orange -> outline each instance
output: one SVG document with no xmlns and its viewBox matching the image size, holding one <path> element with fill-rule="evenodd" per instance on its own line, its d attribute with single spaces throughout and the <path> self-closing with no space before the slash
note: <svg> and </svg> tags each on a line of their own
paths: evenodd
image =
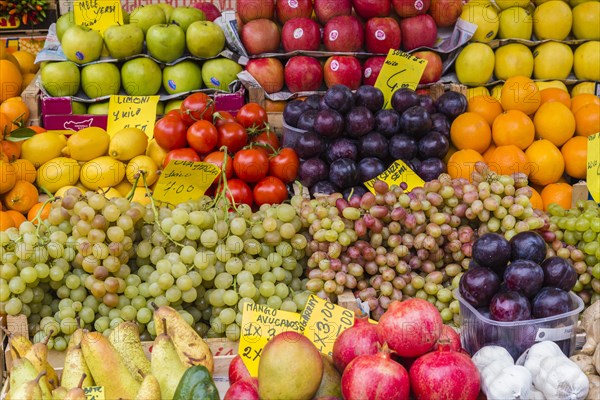
<svg viewBox="0 0 600 400">
<path fill-rule="evenodd" d="M 548 140 L 543 139 L 535 141 L 528 148 L 525 153 L 529 161 L 528 169 L 530 182 L 541 185 L 546 185 L 557 182 L 563 174 L 565 165 L 564 159 L 559 149 L 552 143 Z"/>
<path fill-rule="evenodd" d="M 582 107 L 586 105 L 591 103 L 600 105 L 600 98 L 590 93 L 584 93 L 574 96 L 571 100 L 571 105 L 570 107 L 572 112 L 575 113 Z"/>
<path fill-rule="evenodd" d="M 488 148 L 483 154 L 484 161 L 487 163 L 489 163 L 489 158 L 493 152 L 497 147 L 495 143 L 493 141 Z"/>
<path fill-rule="evenodd" d="M 0 112 L 8 116 L 13 123 L 23 125 L 28 119 L 30 115 L 30 112 L 27 106 L 20 97 L 15 97 L 5 100 L 0 106 Z"/>
<path fill-rule="evenodd" d="M 26 181 L 17 181 L 12 189 L 6 193 L 4 200 L 8 209 L 15 210 L 24 213 L 28 212 L 37 202 L 38 204 L 39 193 L 34 185 Z"/>
<path fill-rule="evenodd" d="M 475 165 L 476 163 L 484 160 L 480 153 L 471 149 L 465 149 L 454 152 L 448 161 L 447 166 L 449 175 L 453 178 L 464 178 L 471 181 L 471 174 L 475 169 Z"/>
<path fill-rule="evenodd" d="M 543 200 L 541 196 L 537 190 L 535 188 L 531 187 L 532 193 L 532 195 L 530 199 L 531 204 L 534 209 L 540 209 L 540 210 L 544 209 L 543 204 Z"/>
<path fill-rule="evenodd" d="M 514 109 L 519 110 L 528 115 L 532 115 L 539 108 L 541 101 L 541 96 L 538 88 L 534 81 L 524 76 L 516 76 L 508 79 L 502 87 L 500 101 L 504 110 L 510 110 Z"/>
<path fill-rule="evenodd" d="M 34 184 L 37 174 L 34 166 L 29 160 L 23 159 L 17 159 L 12 163 L 15 168 L 16 176 L 16 180 L 24 180 Z"/>
<path fill-rule="evenodd" d="M 265 111 L 270 112 L 283 112 L 283 111 L 285 107 L 286 101 L 274 101 L 266 99 L 265 102 Z"/>
<path fill-rule="evenodd" d="M 528 175 L 529 169 L 527 168 L 528 160 L 524 152 L 515 145 L 505 145 L 503 146 L 498 146 L 488 157 L 486 161 L 490 169 L 491 170 L 499 174 L 506 175 L 510 175 L 514 173 L 523 173 Z"/>
<path fill-rule="evenodd" d="M 492 135 L 494 142 L 497 146 L 514 145 L 523 150 L 527 148 L 533 141 L 535 136 L 535 129 L 534 124 L 526 114 L 518 110 L 508 110 L 497 116 L 492 125 Z"/>
<path fill-rule="evenodd" d="M 555 203 L 559 205 L 564 209 L 571 209 L 573 187 L 566 183 L 554 183 L 545 186 L 541 193 L 541 197 L 543 201 L 544 210 L 547 211 L 550 204 Z"/>
<path fill-rule="evenodd" d="M 20 157 L 21 151 L 21 146 L 22 142 L 13 142 L 5 140 L 1 140 L 0 143 L 0 153 L 2 154 L 2 158 L 6 158 L 9 161 L 14 161 Z"/>
<path fill-rule="evenodd" d="M 467 111 L 476 113 L 482 116 L 487 121 L 490 126 L 493 124 L 494 120 L 502 111 L 502 107 L 498 101 L 494 98 L 490 96 L 479 95 L 474 97 L 469 100 L 468 104 Z"/>
<path fill-rule="evenodd" d="M 12 131 L 14 127 L 12 123 L 12 121 L 9 116 L 1 112 L 0 113 L 0 139 L 3 139 L 6 135 Z"/>
<path fill-rule="evenodd" d="M 0 193 L 5 193 L 11 190 L 14 186 L 16 182 L 16 174 L 14 166 L 6 161 L 0 160 Z"/>
<path fill-rule="evenodd" d="M 32 129 L 37 134 L 41 133 L 46 132 L 46 131 L 47 130 L 42 127 L 32 125 L 27 127 L 27 128 Z"/>
<path fill-rule="evenodd" d="M 540 91 L 541 101 L 541 105 L 550 102 L 559 102 L 570 108 L 571 106 L 571 99 L 569 93 L 562 89 L 553 87 L 551 88 L 544 89 Z"/>
<path fill-rule="evenodd" d="M 10 211 L 6 211 L 6 212 L 13 220 L 15 224 L 15 227 L 19 227 L 20 226 L 22 222 L 26 221 L 26 220 L 25 216 L 21 213 L 17 211 L 13 210 L 8 210 Z"/>
<path fill-rule="evenodd" d="M 591 103 L 593 104 L 588 104 L 582 107 L 575 112 L 576 129 L 575 131 L 577 135 L 584 136 L 588 137 L 596 133 L 600 132 L 600 104 Z"/>
<path fill-rule="evenodd" d="M 0 59 L 0 71 L 3 71 L 0 75 L 0 102 L 12 97 L 18 96 L 21 92 L 22 80 L 22 76 L 19 68 L 9 61 L 5 59 Z"/>
<path fill-rule="evenodd" d="M 587 170 L 587 146 L 588 138 L 581 136 L 575 136 L 568 140 L 561 148 L 561 152 L 565 161 L 565 172 L 571 177 L 579 179 L 585 179 Z"/>
<path fill-rule="evenodd" d="M 542 105 L 536 113 L 533 120 L 536 133 L 539 138 L 546 139 L 559 147 L 561 146 L 575 134 L 575 118 L 569 108 L 564 104 L 557 102 L 550 102 Z"/>
<path fill-rule="evenodd" d="M 3 231 L 9 228 L 14 227 L 15 227 L 15 225 L 14 221 L 10 215 L 5 212 L 0 211 L 0 231 Z"/>
<path fill-rule="evenodd" d="M 38 213 L 44 204 L 44 202 L 38 202 L 31 207 L 27 214 L 27 220 L 32 221 L 37 217 Z M 39 217 L 43 220 L 47 219 L 51 209 L 51 205 L 48 203 L 46 203 Z"/>
<path fill-rule="evenodd" d="M 491 129 L 485 118 L 480 115 L 473 112 L 465 112 L 457 117 L 452 124 L 450 134 L 451 140 L 455 147 L 460 150 L 465 149 L 472 149 L 482 154 L 489 146 L 491 142 Z"/>
</svg>

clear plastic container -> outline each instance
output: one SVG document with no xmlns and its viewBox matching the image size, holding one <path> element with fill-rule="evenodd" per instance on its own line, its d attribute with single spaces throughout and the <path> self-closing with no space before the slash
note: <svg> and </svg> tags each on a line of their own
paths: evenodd
<svg viewBox="0 0 600 400">
<path fill-rule="evenodd" d="M 296 128 L 289 125 L 283 119 L 283 130 L 282 147 L 288 147 L 295 148 L 298 141 L 307 131 L 302 129 Z"/>
<path fill-rule="evenodd" d="M 570 291 L 569 295 L 571 300 L 571 312 L 546 318 L 512 322 L 499 322 L 487 318 L 460 296 L 459 292 L 455 289 L 454 296 L 458 299 L 460 306 L 460 322 L 461 342 L 464 349 L 472 355 L 481 348 L 488 345 L 498 345 L 506 348 L 515 360 L 526 350 L 538 341 L 551 340 L 558 344 L 564 353 L 569 356 L 575 351 L 575 345 L 576 327 L 579 314 L 584 309 L 584 304 L 581 298 Z"/>
</svg>

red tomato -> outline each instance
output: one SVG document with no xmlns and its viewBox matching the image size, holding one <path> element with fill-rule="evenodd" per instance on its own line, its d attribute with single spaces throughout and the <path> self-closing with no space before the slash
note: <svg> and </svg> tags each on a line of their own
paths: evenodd
<svg viewBox="0 0 600 400">
<path fill-rule="evenodd" d="M 154 137 L 159 146 L 168 151 L 185 147 L 187 146 L 186 134 L 187 130 L 187 126 L 182 119 L 173 115 L 168 115 L 158 120 L 155 125 L 154 132 Z"/>
<path fill-rule="evenodd" d="M 234 157 L 233 162 L 233 166 L 237 177 L 246 182 L 257 182 L 262 179 L 267 175 L 269 166 L 269 161 L 265 151 L 261 149 L 252 148 L 250 149 L 244 149 L 237 152 Z"/>
<path fill-rule="evenodd" d="M 179 160 L 199 162 L 201 159 L 199 155 L 191 148 L 179 148 L 181 149 L 176 149 L 169 152 L 166 156 L 163 163 L 163 168 L 165 168 L 171 160 Z"/>
<path fill-rule="evenodd" d="M 213 124 L 218 128 L 225 123 L 230 122 L 237 122 L 235 118 L 232 114 L 226 111 L 218 111 L 213 114 Z"/>
<path fill-rule="evenodd" d="M 269 175 L 276 177 L 286 183 L 292 182 L 298 177 L 299 164 L 300 164 L 298 156 L 292 148 L 282 148 L 278 154 L 270 158 L 269 163 Z"/>
<path fill-rule="evenodd" d="M 187 131 L 187 139 L 189 146 L 201 154 L 208 153 L 215 149 L 218 139 L 218 133 L 216 128 L 210 121 L 200 120 L 190 126 Z"/>
<path fill-rule="evenodd" d="M 181 111 L 178 109 L 173 109 L 169 111 L 163 116 L 174 116 L 181 119 L 182 117 Z"/>
<path fill-rule="evenodd" d="M 267 113 L 263 107 L 256 103 L 249 103 L 241 107 L 236 116 L 237 121 L 243 126 L 248 129 L 251 128 L 257 129 L 261 129 L 265 127 L 268 122 L 268 117 Z"/>
<path fill-rule="evenodd" d="M 233 159 L 229 155 L 224 152 L 220 151 L 215 151 L 205 156 L 203 161 L 217 166 L 222 170 L 222 165 L 224 161 L 224 157 L 227 157 L 226 165 L 225 170 L 226 178 L 229 179 L 233 176 Z"/>
<path fill-rule="evenodd" d="M 252 205 L 253 200 L 252 191 L 248 185 L 243 181 L 239 179 L 232 179 L 227 181 L 228 189 L 226 195 L 228 199 L 236 204 L 245 204 Z M 219 192 L 221 192 L 223 188 L 219 188 Z"/>
<path fill-rule="evenodd" d="M 279 139 L 276 133 L 271 131 L 267 131 L 261 133 L 253 138 L 250 142 L 264 144 L 268 154 L 271 155 L 275 153 L 280 147 Z"/>
<path fill-rule="evenodd" d="M 185 98 L 180 107 L 183 120 L 190 124 L 201 119 L 211 121 L 214 110 L 214 100 L 204 93 L 194 93 Z"/>
<path fill-rule="evenodd" d="M 229 122 L 222 125 L 218 128 L 219 137 L 217 145 L 219 149 L 223 146 L 227 146 L 228 150 L 232 155 L 241 149 L 247 144 L 248 140 L 248 135 L 245 128 L 238 123 L 234 122 Z"/>
<path fill-rule="evenodd" d="M 254 199 L 255 203 L 259 206 L 263 204 L 280 204 L 288 198 L 288 191 L 286 185 L 278 178 L 271 176 L 267 176 L 256 184 L 253 191 Z"/>
</svg>

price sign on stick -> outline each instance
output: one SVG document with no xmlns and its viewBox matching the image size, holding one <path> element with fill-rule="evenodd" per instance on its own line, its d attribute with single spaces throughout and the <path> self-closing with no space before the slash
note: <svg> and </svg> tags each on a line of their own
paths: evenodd
<svg viewBox="0 0 600 400">
<path fill-rule="evenodd" d="M 121 129 L 133 127 L 138 128 L 145 132 L 149 139 L 153 138 L 153 134 L 156 117 L 156 112 L 159 96 L 130 96 L 112 95 L 109 101 L 109 105 L 107 125 L 107 131 L 111 137 Z"/>
<path fill-rule="evenodd" d="M 423 186 L 425 182 L 402 160 L 397 160 L 385 171 L 376 177 L 364 183 L 365 186 L 375 195 L 374 184 L 376 180 L 381 180 L 385 182 L 390 186 L 397 185 L 405 181 L 408 186 L 407 190 L 409 191 L 413 188 Z"/>
<path fill-rule="evenodd" d="M 92 386 L 88 387 L 83 388 L 85 396 L 86 396 L 86 400 L 105 400 L 105 396 L 104 387 L 102 386 Z"/>
<path fill-rule="evenodd" d="M 177 204 L 191 200 L 195 200 L 201 197 L 214 181 L 221 171 L 218 167 L 210 163 L 186 161 L 180 160 L 172 160 L 162 172 L 154 190 L 153 198 L 158 201 L 173 204 Z"/>
<path fill-rule="evenodd" d="M 588 190 L 594 200 L 598 203 L 600 203 L 600 133 L 597 133 L 588 137 L 587 156 L 587 172 L 586 179 Z"/>
<path fill-rule="evenodd" d="M 102 34 L 110 25 L 123 25 L 123 15 L 120 0 L 75 0 L 73 9 L 74 15 L 74 20 L 77 25 L 85 26 L 98 31 Z"/>
<path fill-rule="evenodd" d="M 427 64 L 427 60 L 419 58 L 398 50 L 390 49 L 374 86 L 378 88 L 384 93 L 384 108 L 391 109 L 391 99 L 394 92 L 398 89 L 403 88 L 416 89 Z"/>
</svg>

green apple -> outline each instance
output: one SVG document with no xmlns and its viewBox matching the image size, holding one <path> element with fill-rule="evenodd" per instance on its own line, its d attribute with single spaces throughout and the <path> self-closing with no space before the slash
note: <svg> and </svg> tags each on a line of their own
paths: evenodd
<svg viewBox="0 0 600 400">
<path fill-rule="evenodd" d="M 75 115 L 79 115 L 86 114 L 87 112 L 87 105 L 84 103 L 75 101 L 71 101 L 71 114 Z"/>
<path fill-rule="evenodd" d="M 85 64 L 99 59 L 103 49 L 104 43 L 102 37 L 99 32 L 79 25 L 73 25 L 66 30 L 62 36 L 61 45 L 64 53 L 67 59 L 79 64 Z"/>
<path fill-rule="evenodd" d="M 144 37 L 144 33 L 138 25 L 132 24 L 128 24 L 126 25 L 113 25 L 107 28 L 104 33 L 104 41 L 111 57 L 118 59 L 121 59 L 136 55 L 141 54 L 143 50 Z"/>
<path fill-rule="evenodd" d="M 74 96 L 79 90 L 80 84 L 80 72 L 77 64 L 70 61 L 62 61 L 60 62 L 53 62 L 46 65 L 41 72 L 41 81 L 44 88 L 52 97 Z"/>
<path fill-rule="evenodd" d="M 157 104 L 156 113 L 158 115 L 164 115 L 164 111 L 165 103 L 163 101 L 159 101 Z"/>
<path fill-rule="evenodd" d="M 160 89 L 162 81 L 161 77 L 162 75 L 161 70 L 158 64 L 150 58 L 140 57 L 128 61 L 123 64 L 121 70 L 121 80 L 122 86 L 127 94 L 131 96 L 139 96 L 154 95 L 158 93 Z"/>
<path fill-rule="evenodd" d="M 188 27 L 195 21 L 205 21 L 205 14 L 200 10 L 196 8 L 192 7 L 177 7 L 173 9 L 173 10 L 168 21 L 171 23 L 174 23 L 178 25 L 186 32 Z"/>
<path fill-rule="evenodd" d="M 126 11 L 123 8 L 122 10 L 123 20 L 123 24 L 128 24 L 130 23 L 129 18 L 130 20 L 130 14 Z"/>
<path fill-rule="evenodd" d="M 174 61 L 184 55 L 185 49 L 185 34 L 181 27 L 174 24 L 153 25 L 147 32 L 146 37 L 146 44 L 149 54 L 156 59 L 162 62 L 168 63 Z"/>
<path fill-rule="evenodd" d="M 108 113 L 109 108 L 109 104 L 108 100 L 103 102 L 93 103 L 88 106 L 87 110 L 87 114 L 94 115 L 107 115 Z"/>
<path fill-rule="evenodd" d="M 202 76 L 204 84 L 208 88 L 227 90 L 230 83 L 237 79 L 237 74 L 242 72 L 242 67 L 234 61 L 226 58 L 217 58 L 215 59 L 208 60 L 203 64 L 202 71 Z"/>
<path fill-rule="evenodd" d="M 158 6 L 161 7 L 166 16 L 166 20 L 169 21 L 171 14 L 174 8 L 172 5 L 164 3 L 159 3 Z"/>
<path fill-rule="evenodd" d="M 81 86 L 85 94 L 92 99 L 95 98 L 111 95 L 118 94 L 120 87 L 120 73 L 118 67 L 112 63 L 103 62 L 88 65 L 82 68 L 81 73 Z"/>
<path fill-rule="evenodd" d="M 186 32 L 186 42 L 188 50 L 193 56 L 206 58 L 213 57 L 219 54 L 223 49 L 225 45 L 225 36 L 222 29 L 215 23 L 208 21 L 196 21 L 189 26 Z"/>
<path fill-rule="evenodd" d="M 75 24 L 74 15 L 74 13 L 75 12 L 71 11 L 67 13 L 62 15 L 57 19 L 56 24 L 56 34 L 60 42 L 64 33 L 67 29 Z"/>
<path fill-rule="evenodd" d="M 137 24 L 141 28 L 145 34 L 151 26 L 161 24 L 165 24 L 167 20 L 164 12 L 160 6 L 154 4 L 150 4 L 152 5 L 141 6 L 134 9 L 131 13 L 129 17 L 130 24 Z"/>
<path fill-rule="evenodd" d="M 202 87 L 202 69 L 196 62 L 189 60 L 178 63 L 174 65 L 166 66 L 163 71 L 163 88 L 170 94 L 174 94 L 186 92 L 203 88 Z"/>
<path fill-rule="evenodd" d="M 185 99 L 173 99 L 171 100 L 170 100 L 165 104 L 164 111 L 165 114 L 172 110 L 179 110 L 184 100 Z"/>
</svg>

